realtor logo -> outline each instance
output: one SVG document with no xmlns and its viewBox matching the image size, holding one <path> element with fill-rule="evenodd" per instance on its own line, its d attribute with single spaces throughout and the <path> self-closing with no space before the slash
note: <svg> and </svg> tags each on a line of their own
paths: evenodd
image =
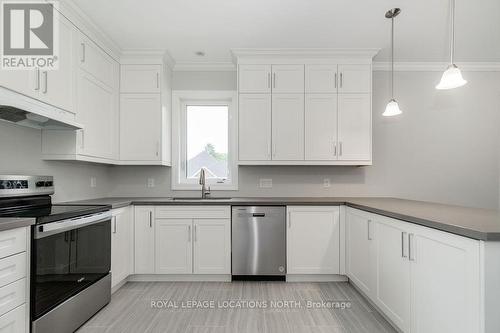
<svg viewBox="0 0 500 333">
<path fill-rule="evenodd" d="M 37 68 L 47 70 L 56 69 L 57 64 L 58 28 L 56 21 L 58 11 L 55 2 L 49 2 L 42 0 L 37 1 L 2 1 L 2 54 L 1 69 L 32 69 Z"/>
</svg>

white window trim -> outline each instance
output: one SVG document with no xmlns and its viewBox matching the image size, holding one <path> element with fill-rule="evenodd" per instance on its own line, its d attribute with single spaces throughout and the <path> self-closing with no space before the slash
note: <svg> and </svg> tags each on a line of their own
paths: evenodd
<svg viewBox="0 0 500 333">
<path fill-rule="evenodd" d="M 219 184 L 207 178 L 207 184 L 213 190 L 238 190 L 238 169 L 237 158 L 238 154 L 237 147 L 237 126 L 238 122 L 237 117 L 237 95 L 236 91 L 208 91 L 174 90 L 172 93 L 172 155 L 171 186 L 172 190 L 200 190 L 201 186 L 197 182 L 194 184 L 184 183 L 180 181 L 181 164 L 184 160 L 180 157 L 184 152 L 186 148 L 181 145 L 186 141 L 181 139 L 184 134 L 184 128 L 183 109 L 187 103 L 206 104 L 220 105 L 220 101 L 224 101 L 229 107 L 228 123 L 229 127 L 228 138 L 228 160 L 231 183 Z"/>
</svg>

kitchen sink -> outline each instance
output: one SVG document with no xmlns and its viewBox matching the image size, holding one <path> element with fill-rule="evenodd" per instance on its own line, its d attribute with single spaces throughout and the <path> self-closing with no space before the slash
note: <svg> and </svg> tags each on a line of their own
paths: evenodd
<svg viewBox="0 0 500 333">
<path fill-rule="evenodd" d="M 225 201 L 230 200 L 233 198 L 225 197 L 210 197 L 202 199 L 203 198 L 197 197 L 179 197 L 175 198 L 172 198 L 173 201 L 215 201 L 219 200 L 220 201 Z"/>
</svg>

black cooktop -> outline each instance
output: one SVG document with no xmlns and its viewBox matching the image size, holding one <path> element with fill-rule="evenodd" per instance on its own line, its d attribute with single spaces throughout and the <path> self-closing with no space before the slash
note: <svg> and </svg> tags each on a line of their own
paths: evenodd
<svg viewBox="0 0 500 333">
<path fill-rule="evenodd" d="M 7 203 L 6 199 L 0 200 L 0 217 L 9 217 L 36 218 L 36 224 L 42 224 L 66 219 L 84 216 L 110 210 L 111 206 L 99 205 L 77 205 L 51 204 L 50 200 L 51 199 L 45 196 L 43 197 L 38 197 L 10 199 Z"/>
</svg>

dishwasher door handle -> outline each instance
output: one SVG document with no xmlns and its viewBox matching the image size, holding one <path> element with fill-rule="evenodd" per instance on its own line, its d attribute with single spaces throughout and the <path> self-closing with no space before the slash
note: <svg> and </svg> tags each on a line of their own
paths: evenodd
<svg viewBox="0 0 500 333">
<path fill-rule="evenodd" d="M 265 213 L 253 213 L 252 216 L 255 217 L 265 217 Z"/>
</svg>

